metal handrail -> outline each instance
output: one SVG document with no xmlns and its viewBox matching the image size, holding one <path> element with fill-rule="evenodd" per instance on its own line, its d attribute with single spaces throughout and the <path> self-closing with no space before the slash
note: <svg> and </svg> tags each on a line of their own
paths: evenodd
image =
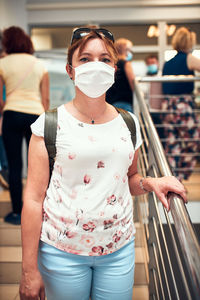
<svg viewBox="0 0 200 300">
<path fill-rule="evenodd" d="M 171 212 L 175 227 L 183 252 L 187 269 L 191 278 L 191 280 L 194 292 L 197 299 L 200 295 L 200 248 L 189 216 L 184 203 L 180 196 L 173 193 L 171 193 L 169 197 L 170 203 Z M 171 176 L 172 174 L 170 169 L 162 146 L 150 115 L 145 101 L 142 92 L 139 88 L 138 82 L 139 81 L 135 80 L 135 93 L 137 97 L 139 107 L 142 114 L 146 129 L 149 137 L 156 162 L 158 168 L 161 176 Z M 179 80 L 172 80 L 175 81 L 180 81 L 181 78 L 178 77 Z M 193 77 L 191 81 L 194 81 L 194 77 Z M 200 77 L 197 77 L 199 81 Z"/>
<path fill-rule="evenodd" d="M 183 75 L 178 75 L 180 76 L 174 75 L 166 75 L 164 76 L 151 76 L 139 77 L 137 78 L 137 82 L 189 82 L 200 81 L 200 77 L 199 76 Z"/>
</svg>

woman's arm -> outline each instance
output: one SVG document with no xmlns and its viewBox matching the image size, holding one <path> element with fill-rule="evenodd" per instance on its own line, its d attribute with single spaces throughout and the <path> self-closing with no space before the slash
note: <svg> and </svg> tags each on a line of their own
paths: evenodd
<svg viewBox="0 0 200 300">
<path fill-rule="evenodd" d="M 3 109 L 4 105 L 3 96 L 3 88 L 4 82 L 2 77 L 0 75 L 0 114 L 2 114 Z"/>
<path fill-rule="evenodd" d="M 179 180 L 178 180 L 173 176 L 166 176 L 158 178 L 148 177 L 149 178 L 144 178 L 140 175 L 138 173 L 137 166 L 138 154 L 138 150 L 136 150 L 136 151 L 133 162 L 128 172 L 129 182 L 130 191 L 132 195 L 138 195 L 143 194 L 146 192 L 155 192 L 156 195 L 162 203 L 167 210 L 169 210 L 169 204 L 167 200 L 167 196 L 168 192 L 173 192 L 180 195 L 183 198 L 184 202 L 187 202 L 186 191 L 184 187 Z M 142 183 L 141 185 L 141 181 L 142 179 Z"/>
<path fill-rule="evenodd" d="M 42 78 L 40 86 L 42 102 L 43 106 L 45 111 L 49 109 L 49 77 L 48 73 L 45 73 Z"/>
<path fill-rule="evenodd" d="M 47 151 L 44 142 L 44 138 L 32 135 L 29 146 L 29 158 L 27 182 L 24 194 L 23 208 L 22 213 L 22 222 L 21 226 L 22 230 L 22 275 L 20 287 L 20 294 L 21 300 L 34 299 L 38 299 L 45 300 L 44 287 L 41 276 L 38 269 L 37 259 L 39 242 L 42 222 L 42 211 L 43 201 L 45 197 L 49 179 L 49 164 Z"/>
<path fill-rule="evenodd" d="M 200 59 L 196 57 L 190 53 L 187 55 L 187 65 L 190 70 L 195 70 L 193 71 L 197 70 L 195 71 L 200 71 Z"/>
<path fill-rule="evenodd" d="M 127 61 L 125 64 L 125 71 L 130 87 L 132 90 L 133 92 L 134 88 L 134 83 L 135 75 L 133 71 L 132 65 L 130 61 Z"/>
</svg>

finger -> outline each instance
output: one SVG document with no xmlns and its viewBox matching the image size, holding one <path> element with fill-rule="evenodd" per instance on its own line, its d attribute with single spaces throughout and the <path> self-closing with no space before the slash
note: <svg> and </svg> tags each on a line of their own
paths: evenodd
<svg viewBox="0 0 200 300">
<path fill-rule="evenodd" d="M 171 207 L 171 201 L 170 196 L 167 201 L 168 201 L 168 207 L 167 212 L 169 212 Z"/>
<path fill-rule="evenodd" d="M 187 198 L 187 194 L 185 189 L 182 185 L 181 187 L 178 187 L 174 189 L 174 192 L 179 195 L 180 195 L 186 204 L 188 202 Z"/>
<path fill-rule="evenodd" d="M 187 193 L 186 192 L 183 192 L 181 196 L 186 204 L 187 202 L 188 204 Z"/>
<path fill-rule="evenodd" d="M 169 210 L 169 204 L 167 200 L 167 199 L 164 194 L 160 194 L 160 196 L 158 196 L 160 200 L 164 206 L 167 210 L 168 212 Z"/>
<path fill-rule="evenodd" d="M 20 300 L 24 300 L 25 299 L 23 294 L 20 290 L 19 294 L 20 296 Z"/>
<path fill-rule="evenodd" d="M 45 291 L 44 286 L 42 289 L 41 287 L 40 294 L 40 300 L 45 300 Z"/>
</svg>

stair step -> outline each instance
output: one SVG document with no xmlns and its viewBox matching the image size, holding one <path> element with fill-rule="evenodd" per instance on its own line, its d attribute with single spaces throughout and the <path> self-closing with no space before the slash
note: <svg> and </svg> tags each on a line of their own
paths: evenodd
<svg viewBox="0 0 200 300">
<path fill-rule="evenodd" d="M 9 247 L 1 246 L 0 249 L 0 264 L 5 263 L 21 263 L 22 257 L 22 248 L 17 246 Z M 144 249 L 140 247 L 136 247 L 138 248 L 135 248 L 135 258 L 136 264 L 141 264 L 145 263 Z"/>
<path fill-rule="evenodd" d="M 19 285 L 17 284 L 0 284 L 0 299 L 5 300 L 20 300 L 19 295 Z M 148 286 L 144 285 L 140 285 L 142 286 L 134 286 L 133 291 L 133 300 L 147 300 L 149 299 L 148 290 Z"/>
<path fill-rule="evenodd" d="M 13 262 L 11 263 L 7 262 L 5 263 L 0 263 L 1 268 L 0 271 L 0 283 L 3 284 L 17 284 L 20 282 L 21 274 L 21 263 L 19 262 Z M 139 285 L 147 285 L 148 283 L 147 277 L 146 274 L 146 270 L 144 264 L 137 264 L 136 262 L 135 269 L 135 276 L 134 281 L 136 286 Z"/>
<path fill-rule="evenodd" d="M 148 280 L 146 271 L 145 264 L 140 263 L 136 263 L 135 265 L 135 269 L 134 284 L 137 285 L 146 285 L 148 284 Z"/>
<path fill-rule="evenodd" d="M 20 246 L 21 244 L 21 226 L 13 225 L 7 223 L 3 221 L 3 218 L 0 218 L 0 246 Z M 135 247 L 144 247 L 144 241 L 143 232 L 140 224 L 138 223 L 135 224 L 136 228 L 135 245 Z"/>
<path fill-rule="evenodd" d="M 12 225 L 4 222 L 2 218 L 0 218 L 0 246 L 20 246 L 21 244 L 21 226 L 17 225 Z"/>
<path fill-rule="evenodd" d="M 143 231 L 142 227 L 140 223 L 136 222 L 135 225 L 136 230 L 135 241 L 135 247 L 144 247 L 144 238 Z"/>
<path fill-rule="evenodd" d="M 15 246 L 11 247 L 7 247 L 1 246 L 0 249 L 0 263 L 17 263 L 21 262 L 22 258 L 22 248 L 20 247 Z"/>
<path fill-rule="evenodd" d="M 19 299 L 18 297 L 19 285 L 17 284 L 0 284 L 0 299 L 5 300 L 15 300 Z"/>
<path fill-rule="evenodd" d="M 148 285 L 141 285 L 137 286 L 134 286 L 133 291 L 133 295 L 132 300 L 149 300 L 149 294 Z"/>
<path fill-rule="evenodd" d="M 0 263 L 0 284 L 17 284 L 20 282 L 21 274 L 21 263 L 19 262 L 4 262 Z"/>
<path fill-rule="evenodd" d="M 10 212 L 12 211 L 12 207 L 10 199 L 10 195 L 8 190 L 0 190 L 0 208 L 1 206 L 0 213 L 0 218 L 2 218 Z"/>
<path fill-rule="evenodd" d="M 0 284 L 18 284 L 21 276 L 21 266 L 22 254 L 21 247 L 0 247 Z"/>
<path fill-rule="evenodd" d="M 0 284 L 15 284 L 19 283 L 21 275 L 21 267 L 22 251 L 21 247 L 11 246 L 13 247 L 2 247 L 4 246 L 0 247 Z M 135 266 L 135 284 L 141 284 L 139 285 L 146 284 L 148 282 L 145 269 L 145 258 L 144 249 L 141 247 L 137 247 L 135 250 L 136 265 Z"/>
</svg>

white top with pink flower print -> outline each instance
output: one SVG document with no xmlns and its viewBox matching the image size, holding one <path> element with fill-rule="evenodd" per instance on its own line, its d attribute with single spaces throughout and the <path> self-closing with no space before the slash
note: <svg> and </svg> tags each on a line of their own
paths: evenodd
<svg viewBox="0 0 200 300">
<path fill-rule="evenodd" d="M 135 150 L 140 146 L 142 142 L 139 125 L 137 118 L 132 114 L 135 121 L 137 134 L 136 137 L 136 147 L 133 149 L 130 133 L 120 114 L 113 120 L 103 124 L 87 124 L 81 122 L 68 113 L 64 105 L 61 105 L 58 109 L 58 124 L 56 144 L 57 152 L 53 171 L 49 187 L 46 194 L 43 205 L 43 221 L 41 235 L 42 241 L 64 251 L 75 254 L 91 256 L 95 256 L 109 254 L 121 248 L 130 241 L 135 233 L 135 228 L 133 222 L 133 212 L 132 197 L 129 190 L 127 171 L 133 160 Z M 31 127 L 33 133 L 38 136 L 44 136 L 44 115 L 43 113 Z"/>
</svg>

